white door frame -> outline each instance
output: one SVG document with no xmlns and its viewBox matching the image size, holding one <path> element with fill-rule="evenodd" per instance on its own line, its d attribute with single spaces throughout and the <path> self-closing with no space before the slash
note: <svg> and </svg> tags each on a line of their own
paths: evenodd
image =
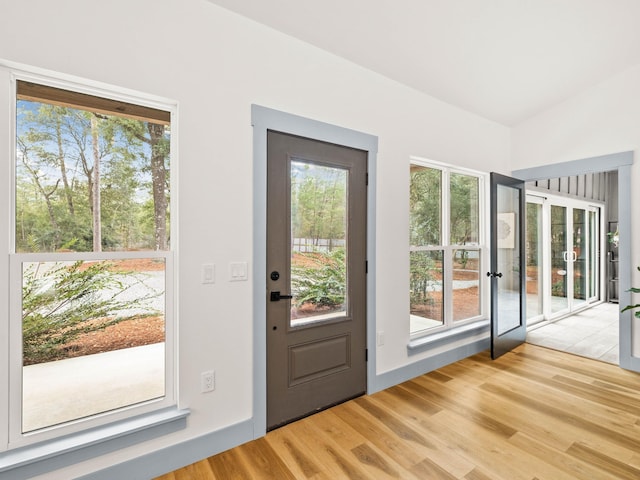
<svg viewBox="0 0 640 480">
<path fill-rule="evenodd" d="M 366 293 L 367 297 L 367 346 L 368 352 L 367 375 L 367 392 L 376 391 L 375 304 L 375 258 L 376 164 L 378 138 L 372 135 L 252 104 L 251 115 L 253 130 L 253 209 L 254 215 L 253 260 L 254 269 L 253 284 L 253 410 L 254 439 L 265 435 L 267 422 L 266 415 L 267 394 L 266 373 L 266 222 L 267 186 L 266 182 L 267 162 L 267 130 L 273 130 L 363 150 L 368 152 L 367 232 L 367 252 L 368 268 Z"/>
</svg>

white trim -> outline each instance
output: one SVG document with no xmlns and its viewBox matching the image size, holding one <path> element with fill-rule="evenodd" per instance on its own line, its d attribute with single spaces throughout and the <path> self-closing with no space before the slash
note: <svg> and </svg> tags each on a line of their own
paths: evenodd
<svg viewBox="0 0 640 480">
<path fill-rule="evenodd" d="M 0 67 L 11 71 L 14 77 L 12 81 L 19 80 L 42 84 L 48 86 L 106 98 L 167 111 L 171 114 L 172 130 L 173 137 L 173 123 L 177 121 L 174 116 L 177 112 L 177 102 L 167 98 L 101 82 L 76 76 L 4 60 L 0 58 Z M 15 89 L 13 97 L 15 98 Z"/>
<path fill-rule="evenodd" d="M 410 156 L 409 169 L 412 165 L 435 169 L 441 171 L 441 209 L 440 213 L 441 229 L 441 245 L 409 246 L 409 252 L 416 251 L 442 251 L 443 259 L 443 290 L 452 292 L 452 263 L 445 261 L 446 257 L 450 258 L 454 250 L 461 249 L 464 245 L 452 245 L 450 241 L 450 191 L 449 187 L 451 174 L 455 173 L 477 178 L 478 184 L 478 209 L 479 223 L 478 228 L 479 244 L 468 244 L 468 249 L 478 251 L 478 280 L 480 315 L 460 320 L 453 320 L 453 311 L 452 294 L 448 295 L 443 306 L 443 320 L 442 325 L 409 333 L 410 340 L 409 345 L 428 344 L 429 340 L 422 342 L 422 338 L 433 336 L 438 339 L 446 337 L 451 330 L 453 337 L 460 331 L 465 332 L 464 327 L 469 324 L 474 325 L 488 317 L 489 295 L 490 291 L 487 280 L 481 273 L 488 261 L 490 240 L 488 223 L 489 213 L 489 204 L 488 173 L 436 161 L 416 156 Z"/>
<path fill-rule="evenodd" d="M 186 410 L 167 409 L 157 410 L 148 414 L 126 419 L 120 422 L 113 422 L 100 428 L 80 432 L 74 435 L 59 437 L 51 441 L 6 452 L 0 455 L 0 473 L 24 467 L 31 464 L 73 452 L 104 442 L 119 438 L 153 427 L 186 419 L 190 412 Z"/>
<path fill-rule="evenodd" d="M 21 402 L 21 350 L 16 348 L 10 349 L 12 358 L 0 361 L 0 380 L 9 385 L 7 396 L 0 398 L 0 452 L 44 441 L 44 446 L 55 443 L 62 435 L 70 434 L 79 439 L 85 438 L 81 431 L 102 432 L 115 422 L 124 425 L 128 424 L 128 419 L 141 414 L 148 416 L 171 407 L 176 408 L 178 403 L 178 302 L 177 297 L 178 287 L 177 270 L 179 233 L 178 228 L 178 103 L 173 100 L 95 81 L 38 68 L 0 59 L 0 72 L 9 79 L 8 89 L 3 89 L 0 99 L 10 90 L 10 129 L 0 134 L 6 140 L 5 134 L 9 135 L 10 152 L 7 152 L 12 175 L 6 180 L 11 181 L 9 223 L 9 257 L 11 279 L 21 278 L 20 265 L 22 261 L 65 261 L 80 259 L 165 258 L 165 389 L 165 396 L 161 399 L 127 407 L 55 427 L 23 435 L 21 431 L 19 414 Z M 21 80 L 167 111 L 170 115 L 171 123 L 170 150 L 170 227 L 171 237 L 170 249 L 166 251 L 112 252 L 49 253 L 43 254 L 15 253 L 15 228 L 16 126 L 16 80 Z M 11 318 L 21 318 L 21 306 L 16 307 L 15 297 L 22 296 L 14 289 L 21 289 L 9 279 L 8 283 L 13 299 L 7 307 L 7 315 Z M 2 338 L 19 337 L 12 341 L 12 345 L 21 345 L 20 332 L 10 326 L 12 322 L 8 321 L 1 328 L 7 328 L 6 332 L 0 331 Z M 152 427 L 157 423 L 151 422 L 148 427 Z"/>
</svg>

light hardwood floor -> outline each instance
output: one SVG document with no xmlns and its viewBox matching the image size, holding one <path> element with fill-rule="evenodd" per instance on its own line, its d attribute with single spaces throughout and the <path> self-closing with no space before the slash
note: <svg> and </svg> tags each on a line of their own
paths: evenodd
<svg viewBox="0 0 640 480">
<path fill-rule="evenodd" d="M 158 480 L 271 479 L 385 479 L 389 478 L 491 480 L 640 479 L 640 375 L 623 370 L 616 366 L 531 345 L 525 344 L 493 362 L 486 353 L 474 356 L 373 395 L 361 397 L 273 431 L 264 437 L 163 476 Z"/>
</svg>

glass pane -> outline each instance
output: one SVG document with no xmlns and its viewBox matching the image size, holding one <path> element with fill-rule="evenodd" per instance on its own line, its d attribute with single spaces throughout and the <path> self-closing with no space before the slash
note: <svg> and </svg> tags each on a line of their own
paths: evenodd
<svg viewBox="0 0 640 480">
<path fill-rule="evenodd" d="M 22 309 L 23 313 L 23 391 L 23 432 L 28 432 L 101 413 L 164 396 L 165 260 L 140 258 L 123 260 L 48 262 L 24 262 L 22 267 L 23 283 Z"/>
<path fill-rule="evenodd" d="M 411 164 L 410 171 L 410 246 L 441 245 L 442 241 L 441 229 L 442 207 L 442 174 L 441 170 Z"/>
<path fill-rule="evenodd" d="M 585 210 L 573 208 L 573 249 L 571 253 L 573 262 L 573 307 L 578 306 L 586 302 L 587 297 L 586 286 L 586 216 Z"/>
<path fill-rule="evenodd" d="M 17 100 L 16 204 L 16 252 L 168 250 L 170 237 L 169 220 L 169 126 L 110 115 L 97 114 L 84 110 L 25 100 Z"/>
<path fill-rule="evenodd" d="M 294 297 L 291 303 L 291 326 L 298 326 L 305 323 L 326 320 L 346 315 L 348 302 L 347 293 L 347 193 L 348 171 L 344 169 L 318 165 L 300 160 L 291 161 L 291 231 L 292 235 L 291 270 L 291 290 Z"/>
<path fill-rule="evenodd" d="M 450 176 L 449 196 L 450 204 L 450 244 L 454 245 L 479 244 L 479 178 L 461 174 L 453 173 Z"/>
<path fill-rule="evenodd" d="M 567 288 L 567 262 L 568 258 L 567 243 L 567 230 L 566 207 L 553 205 L 551 207 L 551 313 L 553 314 L 568 308 Z"/>
<path fill-rule="evenodd" d="M 503 274 L 497 281 L 498 289 L 498 336 L 521 325 L 520 314 L 520 274 L 519 221 L 519 206 L 520 190 L 502 185 L 498 185 L 497 194 L 498 209 L 497 216 L 497 264 L 498 272 Z"/>
<path fill-rule="evenodd" d="M 542 265 L 542 204 L 527 203 L 526 208 L 527 217 L 526 240 L 527 276 L 526 274 L 527 312 L 527 319 L 543 315 L 542 275 L 539 275 Z"/>
<path fill-rule="evenodd" d="M 442 290 L 443 284 L 443 250 L 434 251 L 410 251 L 410 313 L 411 325 L 410 330 L 412 334 L 429 328 L 444 325 L 443 294 Z"/>
<path fill-rule="evenodd" d="M 453 321 L 469 319 L 480 315 L 479 272 L 479 250 L 475 249 L 459 249 L 453 251 L 452 257 L 453 267 L 452 277 L 453 283 L 453 292 L 452 296 L 453 304 Z"/>
</svg>

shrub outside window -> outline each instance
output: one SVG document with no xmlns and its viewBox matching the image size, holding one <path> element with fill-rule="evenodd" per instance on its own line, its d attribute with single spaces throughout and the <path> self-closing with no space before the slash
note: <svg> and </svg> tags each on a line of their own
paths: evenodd
<svg viewBox="0 0 640 480">
<path fill-rule="evenodd" d="M 12 388 L 10 399 L 10 444 L 30 443 L 30 437 L 40 440 L 174 404 L 174 337 L 170 154 L 172 105 L 150 105 L 120 100 L 112 92 L 85 93 L 36 81 L 16 80 L 14 206 L 14 237 L 10 281 L 12 295 L 10 373 Z"/>
<path fill-rule="evenodd" d="M 481 241 L 484 229 L 481 223 L 483 209 L 484 175 L 433 163 L 414 160 L 410 166 L 410 279 L 410 334 L 415 336 L 444 330 L 463 323 L 478 319 L 482 316 L 481 265 L 485 249 Z"/>
</svg>

